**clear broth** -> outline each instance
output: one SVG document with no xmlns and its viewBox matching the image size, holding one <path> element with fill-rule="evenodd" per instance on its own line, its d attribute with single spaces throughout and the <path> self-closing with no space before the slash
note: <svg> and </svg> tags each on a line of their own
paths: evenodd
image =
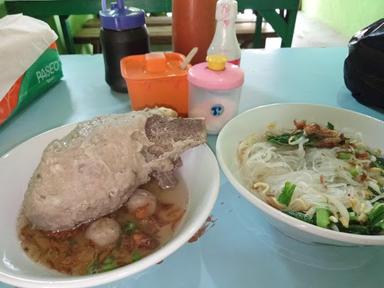
<svg viewBox="0 0 384 288">
<path fill-rule="evenodd" d="M 90 223 L 84 224 L 72 230 L 54 233 L 33 229 L 23 216 L 19 219 L 19 236 L 22 247 L 29 257 L 35 261 L 60 272 L 72 275 L 82 275 L 108 271 L 134 262 L 155 251 L 171 239 L 175 231 L 182 221 L 188 204 L 188 194 L 184 183 L 179 179 L 177 186 L 171 189 L 163 190 L 153 181 L 141 187 L 153 193 L 157 199 L 157 210 L 152 216 L 139 220 L 123 206 L 118 210 L 106 216 L 115 219 L 121 226 L 122 232 L 118 241 L 114 246 L 106 247 L 99 247 L 85 237 L 85 232 Z M 135 229 L 127 229 L 127 223 L 134 223 Z"/>
</svg>

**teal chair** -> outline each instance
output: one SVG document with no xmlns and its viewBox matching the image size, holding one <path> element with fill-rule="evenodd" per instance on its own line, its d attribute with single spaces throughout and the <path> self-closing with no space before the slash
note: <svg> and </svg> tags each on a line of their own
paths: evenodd
<svg viewBox="0 0 384 288">
<path fill-rule="evenodd" d="M 256 26 L 253 41 L 253 48 L 261 48 L 265 47 L 265 39 L 262 34 L 262 22 L 264 20 L 271 25 L 277 36 L 282 38 L 281 47 L 291 47 L 298 9 L 299 9 L 299 0 L 237 0 L 238 2 L 239 11 L 243 11 L 245 9 L 252 9 L 256 16 Z"/>
<path fill-rule="evenodd" d="M 74 54 L 75 50 L 72 32 L 67 18 L 71 15 L 79 15 L 98 14 L 101 8 L 101 0 L 18 0 L 5 0 L 5 6 L 8 14 L 22 13 L 42 20 L 47 22 L 50 17 L 57 15 L 60 20 L 60 29 L 62 30 L 66 51 L 70 54 Z M 150 13 L 158 13 L 166 11 L 171 11 L 171 0 L 162 1 L 158 0 L 128 0 L 127 5 L 135 7 L 139 7 Z"/>
<path fill-rule="evenodd" d="M 97 14 L 101 8 L 100 0 L 9 0 L 5 0 L 5 5 L 8 13 L 23 13 L 46 21 L 50 17 L 58 14 L 60 21 L 61 29 L 63 33 L 64 42 L 68 53 L 75 53 L 72 33 L 68 23 L 68 17 L 71 15 L 76 15 Z M 265 46 L 265 39 L 262 34 L 262 25 L 263 19 L 271 25 L 274 30 L 276 35 L 282 38 L 282 47 L 291 47 L 297 13 L 299 5 L 299 0 L 238 0 L 239 10 L 252 9 L 257 16 L 255 32 L 253 39 L 253 47 L 257 48 L 261 48 Z M 149 13 L 158 13 L 172 10 L 172 0 L 130 0 L 126 2 L 129 6 L 138 7 Z"/>
</svg>

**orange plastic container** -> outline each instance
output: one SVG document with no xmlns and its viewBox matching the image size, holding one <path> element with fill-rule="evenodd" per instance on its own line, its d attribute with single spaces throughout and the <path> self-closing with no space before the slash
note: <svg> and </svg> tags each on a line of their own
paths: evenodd
<svg viewBox="0 0 384 288">
<path fill-rule="evenodd" d="M 140 110 L 147 107 L 152 108 L 157 106 L 161 106 L 171 108 L 178 112 L 180 116 L 186 117 L 188 113 L 188 88 L 187 73 L 190 66 L 186 70 L 179 68 L 185 58 L 182 54 L 171 52 L 156 52 L 147 54 L 128 56 L 121 59 L 121 72 L 123 77 L 126 81 L 128 89 L 128 93 L 131 100 L 131 105 L 133 110 Z"/>
</svg>

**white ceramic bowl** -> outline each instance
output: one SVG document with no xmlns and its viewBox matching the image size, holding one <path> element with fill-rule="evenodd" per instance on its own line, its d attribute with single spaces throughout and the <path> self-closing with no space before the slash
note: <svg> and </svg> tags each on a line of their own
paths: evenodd
<svg viewBox="0 0 384 288">
<path fill-rule="evenodd" d="M 30 139 L 0 158 L 0 228 L 0 281 L 20 287 L 88 287 L 99 285 L 126 277 L 143 270 L 161 261 L 175 251 L 189 240 L 205 222 L 213 207 L 218 194 L 220 182 L 219 177 L 219 168 L 215 157 L 207 145 L 201 145 L 182 154 L 183 166 L 179 168 L 179 172 L 185 183 L 189 193 L 189 202 L 184 221 L 171 240 L 158 250 L 150 255 L 134 263 L 109 272 L 85 276 L 67 276 L 46 268 L 29 259 L 20 246 L 16 231 L 16 222 L 26 188 L 32 173 L 39 161 L 42 151 L 49 142 L 63 136 L 73 129 L 75 125 L 68 125 L 47 132 Z"/>
<path fill-rule="evenodd" d="M 384 150 L 384 122 L 374 118 L 348 110 L 325 106 L 306 104 L 274 104 L 259 107 L 249 110 L 239 115 L 230 121 L 221 131 L 218 137 L 216 148 L 216 154 L 220 165 L 224 173 L 236 190 L 257 208 L 261 210 L 269 222 L 281 231 L 287 235 L 302 241 L 338 245 L 384 245 L 384 236 L 368 235 L 357 235 L 339 232 L 321 228 L 304 222 L 287 215 L 272 207 L 257 197 L 248 190 L 244 184 L 241 175 L 239 175 L 236 163 L 236 153 L 239 142 L 251 134 L 258 133 L 262 135 L 265 131 L 268 124 L 272 123 L 276 123 L 278 127 L 285 128 L 292 128 L 294 119 L 300 119 L 322 123 L 330 122 L 337 127 L 353 128 L 353 130 L 362 132 L 363 136 L 363 141 L 370 146 Z"/>
</svg>

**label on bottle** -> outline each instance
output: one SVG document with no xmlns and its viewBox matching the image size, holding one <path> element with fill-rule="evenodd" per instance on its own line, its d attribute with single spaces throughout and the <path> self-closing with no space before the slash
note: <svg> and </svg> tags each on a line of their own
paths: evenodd
<svg viewBox="0 0 384 288">
<path fill-rule="evenodd" d="M 233 60 L 227 62 L 230 63 L 240 66 L 240 58 L 236 59 Z"/>
<path fill-rule="evenodd" d="M 224 106 L 220 104 L 215 104 L 211 106 L 211 115 L 217 117 L 218 117 L 223 114 L 224 110 Z"/>
</svg>

